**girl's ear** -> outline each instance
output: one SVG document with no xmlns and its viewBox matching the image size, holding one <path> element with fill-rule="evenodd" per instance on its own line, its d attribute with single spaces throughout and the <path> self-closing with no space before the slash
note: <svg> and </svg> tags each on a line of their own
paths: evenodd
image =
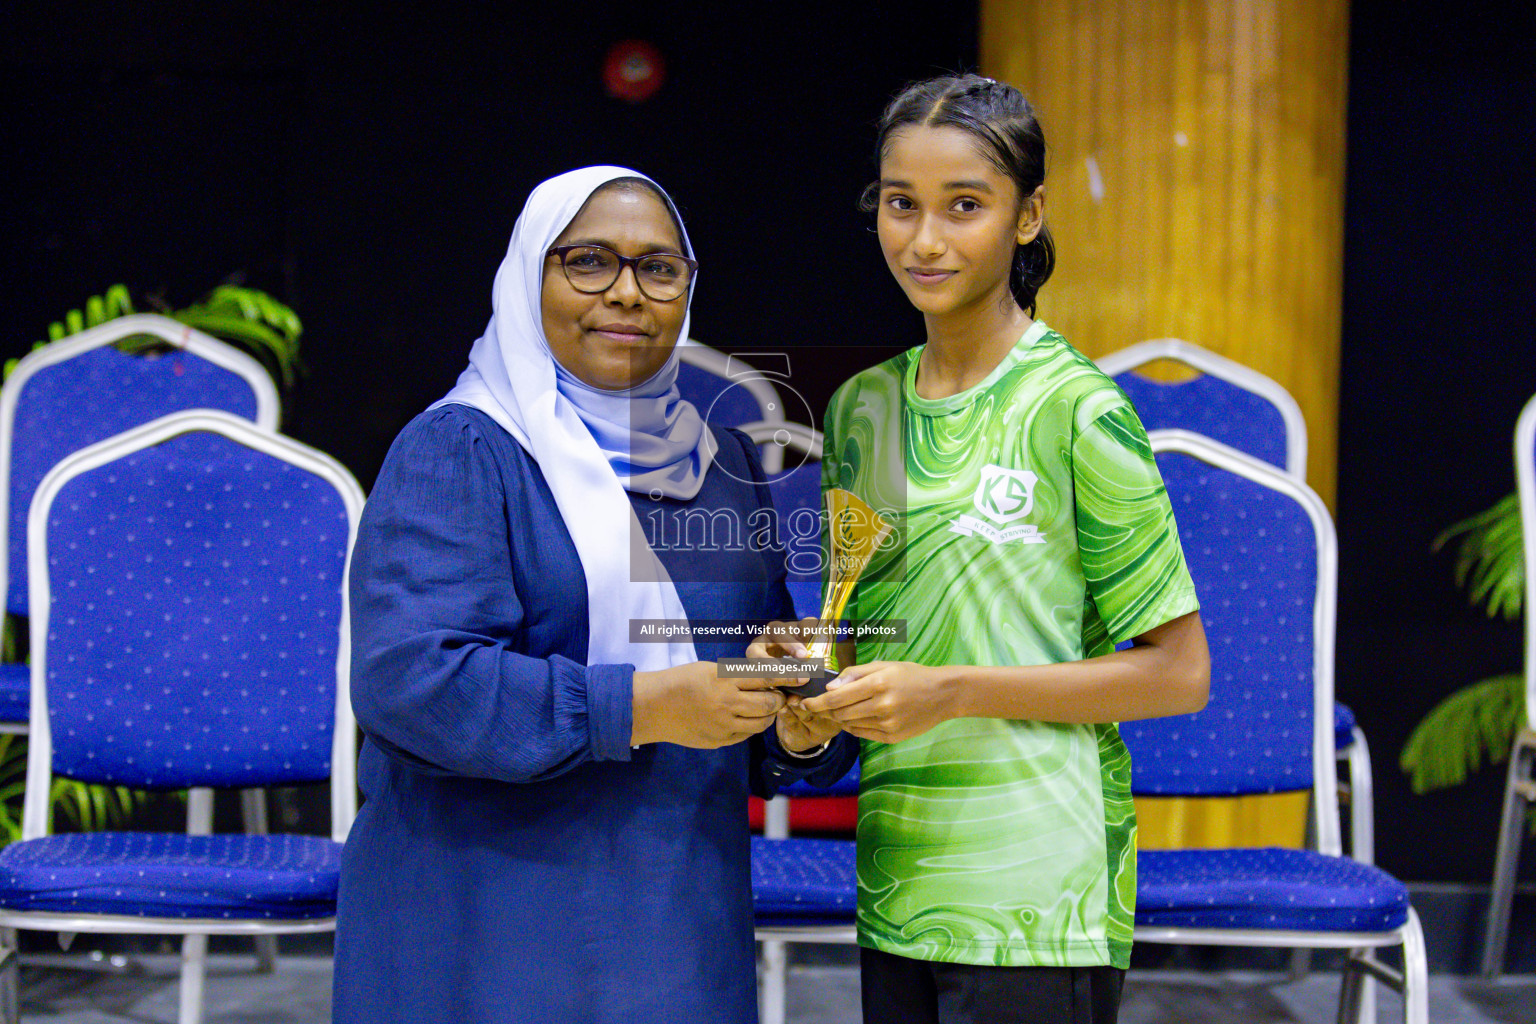
<svg viewBox="0 0 1536 1024">
<path fill-rule="evenodd" d="M 1039 233 L 1044 223 L 1045 190 L 1043 184 L 1038 186 L 1021 204 L 1016 236 L 1016 244 L 1021 246 L 1031 243 Z"/>
</svg>

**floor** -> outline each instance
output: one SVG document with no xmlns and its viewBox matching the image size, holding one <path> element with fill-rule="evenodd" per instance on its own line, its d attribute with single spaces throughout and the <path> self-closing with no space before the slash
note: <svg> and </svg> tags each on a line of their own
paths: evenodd
<svg viewBox="0 0 1536 1024">
<path fill-rule="evenodd" d="M 1144 970 L 1131 972 L 1120 1019 L 1123 1024 L 1334 1024 L 1337 976 L 1318 971 L 1297 982 L 1277 973 L 1235 972 L 1219 975 L 1184 971 Z M 177 1017 L 176 959 L 171 955 L 143 955 L 116 969 L 104 960 L 86 971 L 60 957 L 30 958 L 22 973 L 22 1020 L 65 1024 L 172 1024 Z M 249 956 L 211 956 L 205 1004 L 207 1024 L 322 1024 L 330 1019 L 330 959 L 318 956 L 284 956 L 273 975 L 254 974 Z M 1435 975 L 1431 981 L 1430 1018 L 1436 1024 L 1525 1024 L 1536 1021 L 1536 976 L 1518 976 L 1491 983 L 1449 975 Z M 791 968 L 787 1019 L 792 1024 L 859 1024 L 857 969 L 849 966 L 804 965 Z M 1399 1020 L 1400 1002 L 1389 992 L 1380 998 L 1379 1020 Z"/>
</svg>

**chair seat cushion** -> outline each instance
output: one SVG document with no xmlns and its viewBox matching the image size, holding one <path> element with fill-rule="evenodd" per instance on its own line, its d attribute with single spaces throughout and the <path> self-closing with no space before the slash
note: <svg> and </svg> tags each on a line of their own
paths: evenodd
<svg viewBox="0 0 1536 1024">
<path fill-rule="evenodd" d="M 852 922 L 856 906 L 856 872 L 855 843 L 851 841 L 801 838 L 771 839 L 754 836 L 751 841 L 752 866 L 751 871 L 755 918 L 759 924 Z"/>
<path fill-rule="evenodd" d="M 95 832 L 52 836 L 13 844 L 0 851 L 0 906 L 19 911 L 216 919 L 307 919 L 335 916 L 341 845 L 320 837 L 292 835 L 232 835 L 192 836 L 175 833 L 129 833 Z"/>
<path fill-rule="evenodd" d="M 7 663 L 0 663 L 0 722 L 28 722 L 30 709 L 30 666 L 25 664 Z"/>
<path fill-rule="evenodd" d="M 1356 723 L 1352 710 L 1346 705 L 1336 702 L 1334 708 L 1335 745 L 1338 751 L 1345 751 L 1354 741 L 1353 731 Z"/>
<path fill-rule="evenodd" d="M 1318 931 L 1382 932 L 1394 929 L 1406 922 L 1409 903 L 1406 887 L 1383 870 L 1342 857 L 1328 856 L 1311 851 L 1274 848 L 1251 849 L 1139 851 L 1136 924 L 1143 926 Z"/>
</svg>

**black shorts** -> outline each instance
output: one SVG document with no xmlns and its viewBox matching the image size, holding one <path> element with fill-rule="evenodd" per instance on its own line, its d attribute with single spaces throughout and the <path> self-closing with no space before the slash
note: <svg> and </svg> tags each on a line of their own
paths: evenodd
<svg viewBox="0 0 1536 1024">
<path fill-rule="evenodd" d="M 1003 967 L 921 961 L 861 947 L 861 983 L 864 1024 L 1116 1024 L 1125 971 L 1112 967 Z"/>
</svg>

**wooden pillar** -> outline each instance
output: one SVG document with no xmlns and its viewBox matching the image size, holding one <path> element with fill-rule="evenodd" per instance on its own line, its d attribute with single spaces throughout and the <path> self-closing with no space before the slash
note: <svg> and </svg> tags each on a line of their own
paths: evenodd
<svg viewBox="0 0 1536 1024">
<path fill-rule="evenodd" d="M 1342 271 L 1344 143 L 1348 9 L 1346 0 L 982 0 L 982 72 L 1019 86 L 1039 109 L 1048 147 L 1047 217 L 1059 247 L 1057 271 L 1041 293 L 1040 315 L 1083 352 L 1095 357 L 1142 340 L 1176 336 L 1232 358 L 1277 380 L 1298 398 L 1309 434 L 1308 482 L 1332 505 L 1335 481 Z"/>
<path fill-rule="evenodd" d="M 1300 403 L 1309 433 L 1308 482 L 1332 506 L 1335 487 L 1342 262 L 1348 0 L 981 0 L 982 72 L 1020 87 L 1037 107 L 1047 142 L 1047 218 L 1058 245 L 1057 271 L 1041 293 L 1039 315 L 1091 358 L 1153 337 L 1180 337 L 1251 367 L 1282 383 Z M 1145 847 L 1300 844 L 1306 805 L 1290 796 L 1221 801 L 1138 800 L 1141 840 Z"/>
</svg>

